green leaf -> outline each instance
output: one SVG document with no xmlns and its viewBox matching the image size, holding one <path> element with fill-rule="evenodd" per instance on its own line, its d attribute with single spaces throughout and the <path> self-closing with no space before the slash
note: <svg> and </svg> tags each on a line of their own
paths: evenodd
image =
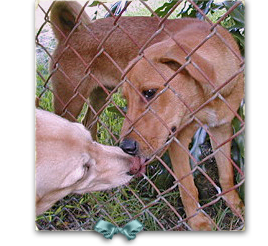
<svg viewBox="0 0 268 246">
<path fill-rule="evenodd" d="M 108 107 L 107 109 L 109 112 L 118 114 L 120 117 L 124 117 L 123 116 L 117 108 L 118 107 L 112 106 Z M 125 107 L 121 107 L 117 106 L 124 112 L 126 111 Z"/>
<path fill-rule="evenodd" d="M 167 2 L 163 5 L 157 9 L 156 8 L 155 12 L 159 17 L 164 17 L 177 2 L 177 0 L 172 0 L 171 2 Z"/>
<path fill-rule="evenodd" d="M 242 168 L 244 164 L 245 152 L 245 132 L 242 132 L 241 134 L 236 137 L 233 141 L 232 151 L 232 155 L 234 159 L 239 165 Z M 241 123 L 239 119 L 238 118 L 234 118 L 232 122 L 233 130 L 234 130 L 234 134 L 238 132 L 241 128 Z M 238 113 L 242 119 L 243 121 L 245 118 L 245 103 L 244 100 L 241 104 L 241 105 L 238 110 Z"/>
<path fill-rule="evenodd" d="M 100 3 L 100 1 L 93 1 L 92 4 L 88 5 L 88 7 L 94 7 L 99 5 Z"/>
<path fill-rule="evenodd" d="M 233 10 L 230 14 L 234 20 L 240 23 L 244 24 L 244 7 L 242 3 L 240 5 Z M 234 4 L 238 3 L 235 1 L 227 1 L 223 2 L 223 4 L 226 8 L 228 11 Z"/>
</svg>

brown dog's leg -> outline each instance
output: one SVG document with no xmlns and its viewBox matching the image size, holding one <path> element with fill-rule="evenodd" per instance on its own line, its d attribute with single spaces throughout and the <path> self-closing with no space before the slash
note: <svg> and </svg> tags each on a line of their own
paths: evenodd
<svg viewBox="0 0 268 246">
<path fill-rule="evenodd" d="M 90 95 L 90 102 L 96 113 L 102 108 L 106 101 L 105 100 L 107 96 L 107 95 L 103 90 L 103 89 L 99 87 L 95 89 L 94 89 L 92 93 Z M 92 126 L 93 119 L 95 115 L 90 108 L 88 108 L 86 114 L 83 119 L 82 122 L 85 127 L 90 130 L 93 140 L 97 140 L 97 120 Z"/>
<path fill-rule="evenodd" d="M 227 157 L 231 158 L 231 141 L 228 142 L 219 148 L 222 151 L 218 151 L 215 155 L 219 173 L 219 179 L 223 193 L 234 187 L 234 175 L 233 166 Z M 227 123 L 218 127 L 208 129 L 210 132 L 217 143 L 217 145 L 211 138 L 211 142 L 214 152 L 216 147 L 228 139 L 232 136 L 232 128 L 231 123 Z M 242 215 L 244 207 L 243 203 L 240 198 L 236 190 L 232 190 L 227 193 L 224 196 L 233 212 L 239 215 Z"/>
<path fill-rule="evenodd" d="M 69 97 L 69 96 L 65 95 L 67 94 L 67 91 L 63 97 L 61 95 L 59 92 L 56 92 L 57 98 L 55 95 L 54 98 L 54 111 L 56 114 L 61 116 L 73 122 L 76 121 L 77 118 L 82 109 L 84 102 L 84 100 L 79 96 L 77 96 L 73 98 L 72 97 L 73 95 Z M 67 107 L 67 112 L 63 112 L 63 110 L 70 99 L 71 97 L 72 99 L 68 106 Z M 63 103 L 57 99 L 58 96 L 63 102 Z"/>
<path fill-rule="evenodd" d="M 84 102 L 85 104 L 84 98 L 88 98 L 89 94 L 90 88 L 86 88 L 85 86 L 80 86 L 79 91 L 80 92 L 76 94 L 76 96 L 74 91 L 75 87 L 68 80 L 67 82 L 65 78 L 62 74 L 59 70 L 52 78 L 53 98 L 54 112 L 58 115 L 59 115 L 73 122 L 76 121 L 77 118 L 82 109 Z M 67 110 L 67 112 L 64 111 Z"/>
<path fill-rule="evenodd" d="M 77 119 L 82 110 L 84 104 L 88 98 L 93 89 L 94 85 L 91 80 L 81 80 L 81 85 L 79 85 L 78 90 L 75 91 L 76 87 L 78 84 L 77 82 L 80 78 L 73 79 L 72 83 L 66 79 L 64 75 L 63 76 L 59 70 L 52 78 L 52 83 L 54 98 L 53 96 L 54 102 L 53 100 L 54 106 L 54 112 L 59 115 L 73 122 Z M 67 112 L 63 111 L 67 110 Z"/>
<path fill-rule="evenodd" d="M 181 185 L 179 187 L 180 193 L 185 210 L 187 217 L 191 216 L 197 213 L 198 203 L 198 191 L 194 183 L 193 174 L 188 175 L 191 171 L 189 160 L 189 154 L 175 141 L 170 145 L 169 152 L 174 172 L 179 181 Z M 212 230 L 211 225 L 209 219 L 205 215 L 200 212 L 189 220 L 189 224 L 193 230 Z M 186 127 L 179 133 L 177 138 L 183 146 L 187 149 L 196 130 L 197 130 L 198 126 L 196 126 L 192 123 L 191 125 Z"/>
</svg>

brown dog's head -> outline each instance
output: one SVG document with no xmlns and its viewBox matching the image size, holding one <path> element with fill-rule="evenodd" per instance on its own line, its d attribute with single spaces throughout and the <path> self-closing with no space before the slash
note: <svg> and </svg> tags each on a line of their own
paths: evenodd
<svg viewBox="0 0 268 246">
<path fill-rule="evenodd" d="M 192 50 L 183 42 L 179 45 L 172 40 L 168 39 L 147 48 L 144 53 L 144 57 L 135 64 L 130 64 L 128 68 L 127 79 L 123 87 L 123 96 L 127 99 L 128 111 L 123 126 L 122 131 L 123 139 L 120 146 L 126 152 L 133 155 L 138 155 L 147 158 L 151 157 L 156 151 L 162 151 L 162 147 L 169 138 L 170 135 L 180 127 L 182 123 L 186 121 L 190 111 L 198 107 L 205 99 L 209 86 L 208 78 L 211 83 L 215 80 L 214 67 L 212 62 L 208 59 L 207 54 L 201 54 L 205 50 L 200 50 L 191 56 L 191 62 L 185 59 L 186 55 Z M 191 64 L 196 64 L 200 69 L 206 73 L 205 77 Z M 177 76 L 173 75 L 177 70 Z"/>
<path fill-rule="evenodd" d="M 204 22 L 196 21 L 183 29 L 171 38 L 155 44 L 145 50 L 142 59 L 131 62 L 126 70 L 126 81 L 123 87 L 123 96 L 127 99 L 128 111 L 123 126 L 121 134 L 123 137 L 121 144 L 121 148 L 129 154 L 141 156 L 148 158 L 158 151 L 162 151 L 163 146 L 173 132 L 180 128 L 188 120 L 192 111 L 196 109 L 210 98 L 217 87 L 222 96 L 228 97 L 234 89 L 237 83 L 243 81 L 242 77 L 232 77 L 240 67 L 239 50 L 237 45 L 231 35 L 223 28 L 217 26 L 217 33 L 222 36 L 229 47 L 216 35 L 211 35 L 210 25 Z M 196 117 L 209 126 L 215 126 L 227 120 L 231 121 L 234 116 L 225 104 L 223 107 L 219 98 L 209 103 L 195 114 Z M 238 107 L 243 95 L 243 90 L 236 90 L 235 95 L 232 104 Z M 232 47 L 236 54 L 228 48 Z"/>
</svg>

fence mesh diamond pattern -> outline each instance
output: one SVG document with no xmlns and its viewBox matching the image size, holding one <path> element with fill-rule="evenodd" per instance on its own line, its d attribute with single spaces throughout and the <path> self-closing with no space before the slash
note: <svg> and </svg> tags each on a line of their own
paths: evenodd
<svg viewBox="0 0 268 246">
<path fill-rule="evenodd" d="M 244 154 L 245 104 L 243 98 L 244 48 L 243 44 L 244 30 L 242 15 L 244 10 L 244 3 L 237 1 L 220 3 L 212 1 L 178 1 L 125 1 L 106 3 L 102 1 L 71 3 L 71 9 L 76 16 L 71 16 L 65 7 L 57 7 L 57 2 L 47 1 L 40 2 L 36 10 L 36 107 L 53 112 L 69 120 L 83 123 L 91 132 L 96 141 L 106 145 L 118 145 L 129 136 L 135 136 L 146 154 L 146 173 L 134 179 L 127 185 L 110 190 L 81 195 L 72 194 L 57 202 L 51 209 L 36 217 L 36 225 L 39 230 L 92 230 L 96 222 L 101 218 L 120 226 L 133 219 L 138 219 L 144 226 L 144 230 L 153 231 L 158 230 L 178 231 L 193 230 L 190 220 L 202 214 L 215 230 L 242 230 L 244 226 L 243 210 L 232 203 L 233 196 L 239 196 L 244 201 Z M 177 155 L 189 159 L 191 168 L 180 175 L 173 165 Z M 230 188 L 224 182 L 224 168 L 219 163 L 223 159 L 227 162 L 235 181 Z M 202 25 L 189 28 L 192 19 L 188 19 L 182 24 L 172 24 L 176 21 L 184 21 L 183 17 L 193 17 L 198 21 L 206 22 L 208 28 L 204 31 Z M 178 112 L 178 116 L 171 116 L 181 123 L 174 126 L 165 117 L 167 111 L 166 97 L 172 112 Z M 221 138 L 215 128 L 222 128 L 227 121 L 231 122 L 232 133 Z M 175 79 L 189 76 L 193 79 L 179 89 Z M 205 66 L 209 56 L 222 60 L 222 64 L 213 64 L 212 68 Z M 192 176 L 198 191 L 198 201 L 188 185 Z M 207 110 L 207 118 L 220 122 L 218 126 L 203 119 L 203 113 Z M 196 204 L 195 213 L 188 212 L 186 203 Z M 152 80 L 149 85 L 145 83 L 153 72 L 153 80 L 161 81 L 161 87 Z M 159 145 L 160 138 L 167 132 L 168 138 Z M 190 142 L 184 136 L 195 130 Z M 147 119 L 154 123 L 146 130 Z M 224 149 L 232 145 L 230 156 Z M 203 89 L 203 100 L 196 100 Z M 232 34 L 234 38 L 231 41 L 225 30 Z M 159 57 L 164 48 L 166 57 Z M 188 37 L 194 29 L 195 33 L 190 40 Z M 228 53 L 228 57 L 216 57 Z M 137 81 L 144 80 L 142 87 Z M 196 77 L 200 77 L 202 81 L 196 82 Z M 168 66 L 168 72 L 161 65 Z M 178 32 L 177 27 L 184 26 Z M 189 91 L 192 87 L 197 91 Z M 71 24 L 69 18 L 74 18 Z M 169 50 L 176 56 L 170 55 Z"/>
</svg>

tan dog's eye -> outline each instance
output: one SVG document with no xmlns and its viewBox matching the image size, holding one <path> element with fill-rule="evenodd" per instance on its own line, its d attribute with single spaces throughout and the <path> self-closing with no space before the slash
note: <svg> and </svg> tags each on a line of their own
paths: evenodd
<svg viewBox="0 0 268 246">
<path fill-rule="evenodd" d="M 148 100 L 152 99 L 157 91 L 157 89 L 148 89 L 150 90 L 146 90 L 142 91 L 143 96 Z"/>
</svg>

